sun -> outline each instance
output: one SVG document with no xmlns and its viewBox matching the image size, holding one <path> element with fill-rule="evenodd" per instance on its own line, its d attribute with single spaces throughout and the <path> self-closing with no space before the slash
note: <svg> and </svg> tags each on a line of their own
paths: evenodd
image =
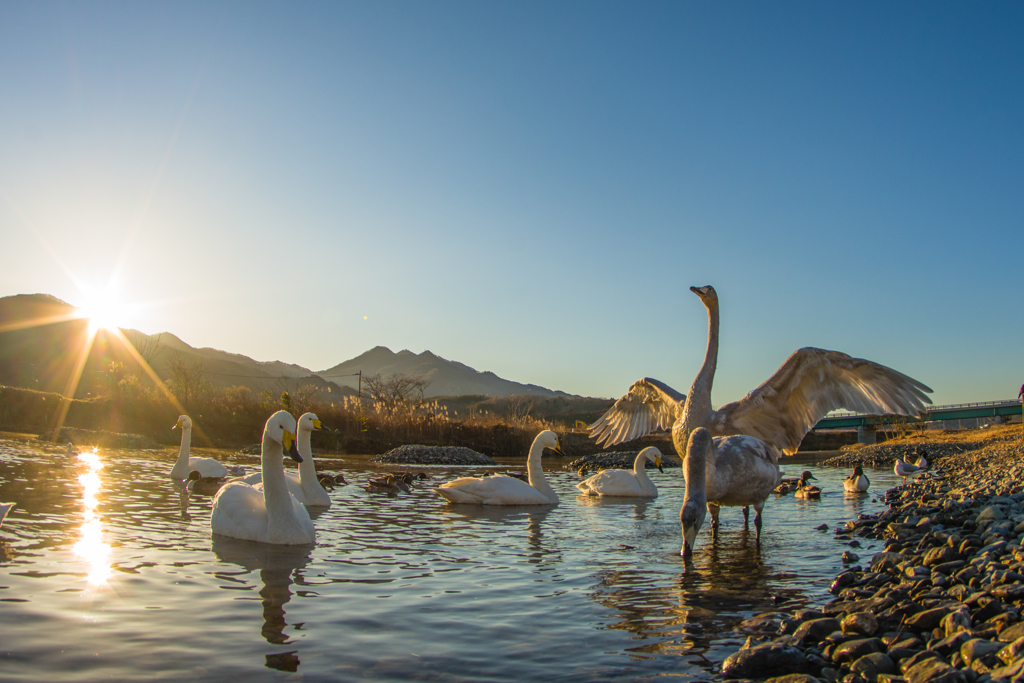
<svg viewBox="0 0 1024 683">
<path fill-rule="evenodd" d="M 78 309 L 81 317 L 88 319 L 90 332 L 94 333 L 100 329 L 113 330 L 123 324 L 126 317 L 126 308 L 111 290 L 101 291 L 87 291 L 85 304 Z"/>
</svg>

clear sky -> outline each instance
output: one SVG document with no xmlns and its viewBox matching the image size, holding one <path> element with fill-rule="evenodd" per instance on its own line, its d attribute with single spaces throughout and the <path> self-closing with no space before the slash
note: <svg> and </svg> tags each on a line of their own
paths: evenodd
<svg viewBox="0 0 1024 683">
<path fill-rule="evenodd" d="M 110 283 L 127 310 L 122 324 L 149 332 L 172 331 L 187 342 L 322 370 L 378 345 L 437 354 L 510 379 L 585 395 L 620 396 L 634 379 L 651 375 L 685 392 L 700 366 L 707 332 L 705 310 L 688 286 L 713 284 L 722 301 L 722 345 L 714 398 L 717 405 L 740 397 L 768 377 L 796 347 L 819 346 L 882 362 L 931 385 L 936 403 L 1013 398 L 1024 377 L 1024 3 L 618 2 L 0 2 L 0 295 L 46 292 L 77 305 Z"/>
</svg>

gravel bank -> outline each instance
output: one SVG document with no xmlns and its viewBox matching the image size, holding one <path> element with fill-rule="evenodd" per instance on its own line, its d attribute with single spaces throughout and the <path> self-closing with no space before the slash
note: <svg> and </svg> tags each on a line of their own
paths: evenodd
<svg viewBox="0 0 1024 683">
<path fill-rule="evenodd" d="M 632 470 L 636 457 L 640 451 L 632 451 L 630 452 L 611 452 L 592 454 L 575 459 L 566 465 L 565 469 L 574 470 L 585 468 L 593 473 L 606 469 L 625 469 Z M 672 458 L 662 456 L 662 469 L 680 467 L 680 463 Z M 646 461 L 646 469 L 656 468 L 652 462 Z"/>
<path fill-rule="evenodd" d="M 762 614 L 743 623 L 739 629 L 751 635 L 744 647 L 723 662 L 724 677 L 761 680 L 791 674 L 787 681 L 877 681 L 995 683 L 1024 680 L 1024 547 L 1024 452 L 1017 427 L 982 441 L 912 445 L 939 456 L 938 468 L 915 483 L 886 491 L 887 511 L 847 522 L 835 530 L 838 539 L 858 537 L 885 539 L 886 550 L 839 574 L 830 588 L 836 598 L 817 609 Z M 889 449 L 881 455 L 896 457 L 898 444 L 885 444 L 872 450 Z"/>
<path fill-rule="evenodd" d="M 887 443 L 850 450 L 820 463 L 825 466 L 842 467 L 851 467 L 857 464 L 873 466 L 884 466 L 894 464 L 897 457 L 912 462 L 923 452 L 930 463 L 937 462 L 944 457 L 963 454 L 982 449 L 985 445 L 985 441 L 954 442 L 915 442 L 908 443 Z"/>
<path fill-rule="evenodd" d="M 412 445 L 402 445 L 370 460 L 375 463 L 401 464 L 440 465 L 499 465 L 496 461 L 489 457 L 465 447 L 451 447 Z"/>
</svg>

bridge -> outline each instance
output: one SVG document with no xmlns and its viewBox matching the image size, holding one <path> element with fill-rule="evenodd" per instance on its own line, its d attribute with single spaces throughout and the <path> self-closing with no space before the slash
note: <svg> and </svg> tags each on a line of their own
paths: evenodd
<svg viewBox="0 0 1024 683">
<path fill-rule="evenodd" d="M 1017 400 L 1003 400 L 934 406 L 930 407 L 918 417 L 908 417 L 889 415 L 877 415 L 839 411 L 831 413 L 816 424 L 813 430 L 830 429 L 857 429 L 859 443 L 875 443 L 877 429 L 905 421 L 907 425 L 916 425 L 930 422 L 971 419 L 975 420 L 989 418 L 996 422 L 1009 422 L 1013 416 L 1022 415 L 1022 403 Z"/>
</svg>

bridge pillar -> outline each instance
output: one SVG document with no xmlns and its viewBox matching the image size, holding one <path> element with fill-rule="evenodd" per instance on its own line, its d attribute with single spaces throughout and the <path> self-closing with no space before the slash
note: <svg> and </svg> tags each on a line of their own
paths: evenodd
<svg viewBox="0 0 1024 683">
<path fill-rule="evenodd" d="M 870 445 L 873 445 L 877 443 L 877 431 L 875 426 L 866 424 L 858 426 L 858 443 Z"/>
</svg>

